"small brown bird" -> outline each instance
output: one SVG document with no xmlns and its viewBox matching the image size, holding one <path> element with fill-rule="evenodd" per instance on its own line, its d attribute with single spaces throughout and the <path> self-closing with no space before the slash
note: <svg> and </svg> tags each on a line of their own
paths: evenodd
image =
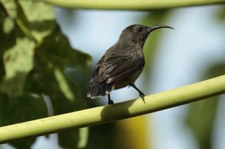
<svg viewBox="0 0 225 149">
<path fill-rule="evenodd" d="M 121 34 L 117 43 L 107 50 L 106 52 L 98 62 L 93 72 L 92 77 L 89 83 L 90 85 L 90 90 L 87 94 L 87 98 L 88 97 L 92 99 L 102 96 L 108 95 L 108 104 L 114 104 L 110 97 L 110 92 L 113 90 L 122 88 L 127 86 L 131 86 L 139 92 L 140 97 L 144 100 L 144 93 L 136 87 L 134 83 L 141 73 L 145 64 L 145 61 L 143 51 L 143 47 L 146 40 L 149 34 L 153 31 L 157 29 L 165 28 L 174 29 L 169 26 L 160 26 L 150 27 L 138 24 L 137 24 L 126 27 Z"/>
</svg>

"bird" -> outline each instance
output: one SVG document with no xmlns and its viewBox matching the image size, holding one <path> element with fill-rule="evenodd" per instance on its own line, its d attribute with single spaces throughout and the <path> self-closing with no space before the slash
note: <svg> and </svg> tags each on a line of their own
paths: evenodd
<svg viewBox="0 0 225 149">
<path fill-rule="evenodd" d="M 114 103 L 110 96 L 111 91 L 114 90 L 123 88 L 127 86 L 133 87 L 139 94 L 141 98 L 145 101 L 144 98 L 145 95 L 135 84 L 136 79 L 140 76 L 145 64 L 143 49 L 145 42 L 150 33 L 158 29 L 166 28 L 170 29 L 174 29 L 173 27 L 164 25 L 165 26 L 157 26 L 151 27 L 139 24 L 134 24 L 125 28 L 122 32 L 120 36 L 118 41 L 110 48 L 104 54 L 97 63 L 95 68 L 92 74 L 89 84 L 90 89 L 86 96 L 89 98 L 94 99 L 99 97 L 108 95 L 108 104 L 114 104 Z"/>
</svg>

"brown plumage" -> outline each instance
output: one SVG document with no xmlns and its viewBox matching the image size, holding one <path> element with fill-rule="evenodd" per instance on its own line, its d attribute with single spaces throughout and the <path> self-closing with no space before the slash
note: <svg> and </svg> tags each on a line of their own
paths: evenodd
<svg viewBox="0 0 225 149">
<path fill-rule="evenodd" d="M 110 98 L 110 92 L 115 89 L 119 89 L 125 87 L 129 85 L 135 88 L 139 93 L 141 98 L 144 100 L 144 93 L 137 88 L 134 83 L 141 73 L 143 69 L 145 63 L 143 51 L 143 47 L 146 39 L 151 31 L 161 28 L 169 28 L 174 29 L 169 26 L 163 26 L 149 27 L 142 25 L 137 24 L 126 27 L 123 31 L 117 43 L 107 50 L 106 52 L 98 62 L 93 72 L 90 82 L 90 90 L 86 96 L 93 99 L 98 97 L 108 95 L 108 104 L 114 103 Z"/>
</svg>

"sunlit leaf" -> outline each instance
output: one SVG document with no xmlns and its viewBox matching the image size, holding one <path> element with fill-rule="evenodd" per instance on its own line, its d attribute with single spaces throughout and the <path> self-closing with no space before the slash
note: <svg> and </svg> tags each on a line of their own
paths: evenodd
<svg viewBox="0 0 225 149">
<path fill-rule="evenodd" d="M 24 121 L 46 117 L 48 113 L 43 99 L 41 94 L 46 94 L 51 100 L 53 107 L 53 114 L 59 114 L 74 111 L 85 107 L 84 92 L 86 93 L 85 87 L 80 90 L 80 84 L 84 85 L 81 80 L 72 82 L 68 77 L 75 77 L 77 74 L 82 76 L 85 82 L 87 78 L 83 77 L 87 70 L 87 62 L 90 61 L 90 56 L 74 49 L 70 45 L 67 37 L 62 34 L 56 23 L 52 6 L 44 4 L 43 2 L 37 1 L 4 0 L 0 2 L 0 38 L 3 44 L 0 44 L 0 67 L 0 76 L 1 80 L 0 85 L 0 125 L 7 125 Z M 63 140 L 74 140 L 63 145 L 66 148 L 77 146 L 80 139 L 78 130 L 64 132 L 59 132 L 59 142 L 63 142 Z M 26 139 L 22 141 L 15 141 L 10 144 L 19 149 L 29 149 L 35 140 L 35 136 L 34 138 Z M 74 69 L 81 69 L 78 73 L 70 75 L 65 73 L 67 68 Z"/>
<path fill-rule="evenodd" d="M 85 148 L 87 146 L 89 133 L 89 127 L 83 127 L 85 128 L 80 128 L 79 131 L 79 139 L 78 146 L 76 146 L 80 149 Z"/>
<path fill-rule="evenodd" d="M 29 76 L 27 90 L 39 94 L 43 93 L 49 96 L 52 102 L 54 112 L 56 115 L 59 114 L 70 112 L 81 109 L 85 107 L 86 97 L 86 90 L 80 84 L 87 86 L 87 80 L 87 76 L 85 79 L 85 73 L 87 69 L 87 64 L 91 58 L 86 54 L 74 49 L 70 46 L 69 42 L 65 35 L 62 34 L 59 27 L 55 25 L 53 32 L 44 38 L 43 42 L 39 46 L 35 48 L 34 69 Z M 73 149 L 75 145 L 77 147 L 79 139 L 79 133 L 78 129 L 72 129 L 72 130 L 60 132 L 58 133 L 59 137 L 59 141 L 62 147 L 70 149 Z M 68 69 L 73 70 L 79 70 L 75 74 L 68 71 Z M 76 75 L 83 76 L 78 78 L 77 79 Z M 73 82 L 72 78 L 76 78 Z"/>
<path fill-rule="evenodd" d="M 40 1 L 23 1 L 19 0 L 18 3 L 18 11 L 21 17 L 19 18 L 23 21 L 21 22 L 25 22 L 26 27 L 29 29 L 33 37 L 39 42 L 41 42 L 43 39 L 45 37 L 51 33 L 53 28 L 54 28 L 55 22 L 55 16 L 54 12 L 53 7 L 44 3 Z"/>
<path fill-rule="evenodd" d="M 8 16 L 12 18 L 16 18 L 17 17 L 17 13 L 16 8 L 17 7 L 15 1 L 16 0 L 1 0 L 1 2 L 5 9 Z"/>
<path fill-rule="evenodd" d="M 26 78 L 28 72 L 32 70 L 33 66 L 33 56 L 34 42 L 28 38 L 17 38 L 16 41 L 16 45 L 9 49 L 4 53 L 5 76 L 2 82 L 0 87 L 1 91 L 7 94 L 12 97 L 22 95 Z"/>
<path fill-rule="evenodd" d="M 38 45 L 37 41 L 41 42 L 46 35 L 50 34 L 55 24 L 54 17 L 53 9 L 50 5 L 45 5 L 41 2 L 34 3 L 33 1 L 16 1 L 9 0 L 11 1 L 2 1 L 3 8 L 5 8 L 6 16 L 3 26 L 3 32 L 7 34 L 1 38 L 4 41 L 6 41 L 4 46 L 1 47 L 2 50 L 5 51 L 3 55 L 4 63 L 5 75 L 0 85 L 0 90 L 6 94 L 11 97 L 21 96 L 23 93 L 27 75 L 33 68 L 33 62 L 34 48 Z M 14 25 L 16 22 L 16 26 Z"/>
<path fill-rule="evenodd" d="M 63 92 L 66 98 L 70 100 L 73 100 L 74 98 L 74 96 L 70 88 L 64 75 L 63 76 L 63 72 L 56 68 L 55 67 L 55 72 L 54 74 L 57 81 L 59 85 L 58 85 L 61 91 L 62 92 Z"/>
</svg>

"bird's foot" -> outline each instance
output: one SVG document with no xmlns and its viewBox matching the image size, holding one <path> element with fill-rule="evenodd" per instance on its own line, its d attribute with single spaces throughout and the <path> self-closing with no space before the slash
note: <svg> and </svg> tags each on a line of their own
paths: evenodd
<svg viewBox="0 0 225 149">
<path fill-rule="evenodd" d="M 140 96 L 142 99 L 145 104 L 145 99 L 144 98 L 145 94 L 142 92 L 140 92 Z"/>
<path fill-rule="evenodd" d="M 114 104 L 113 100 L 108 100 L 108 105 L 113 104 Z"/>
<path fill-rule="evenodd" d="M 113 99 L 112 101 L 109 93 L 108 95 L 108 105 L 113 104 L 114 105 Z"/>
</svg>

